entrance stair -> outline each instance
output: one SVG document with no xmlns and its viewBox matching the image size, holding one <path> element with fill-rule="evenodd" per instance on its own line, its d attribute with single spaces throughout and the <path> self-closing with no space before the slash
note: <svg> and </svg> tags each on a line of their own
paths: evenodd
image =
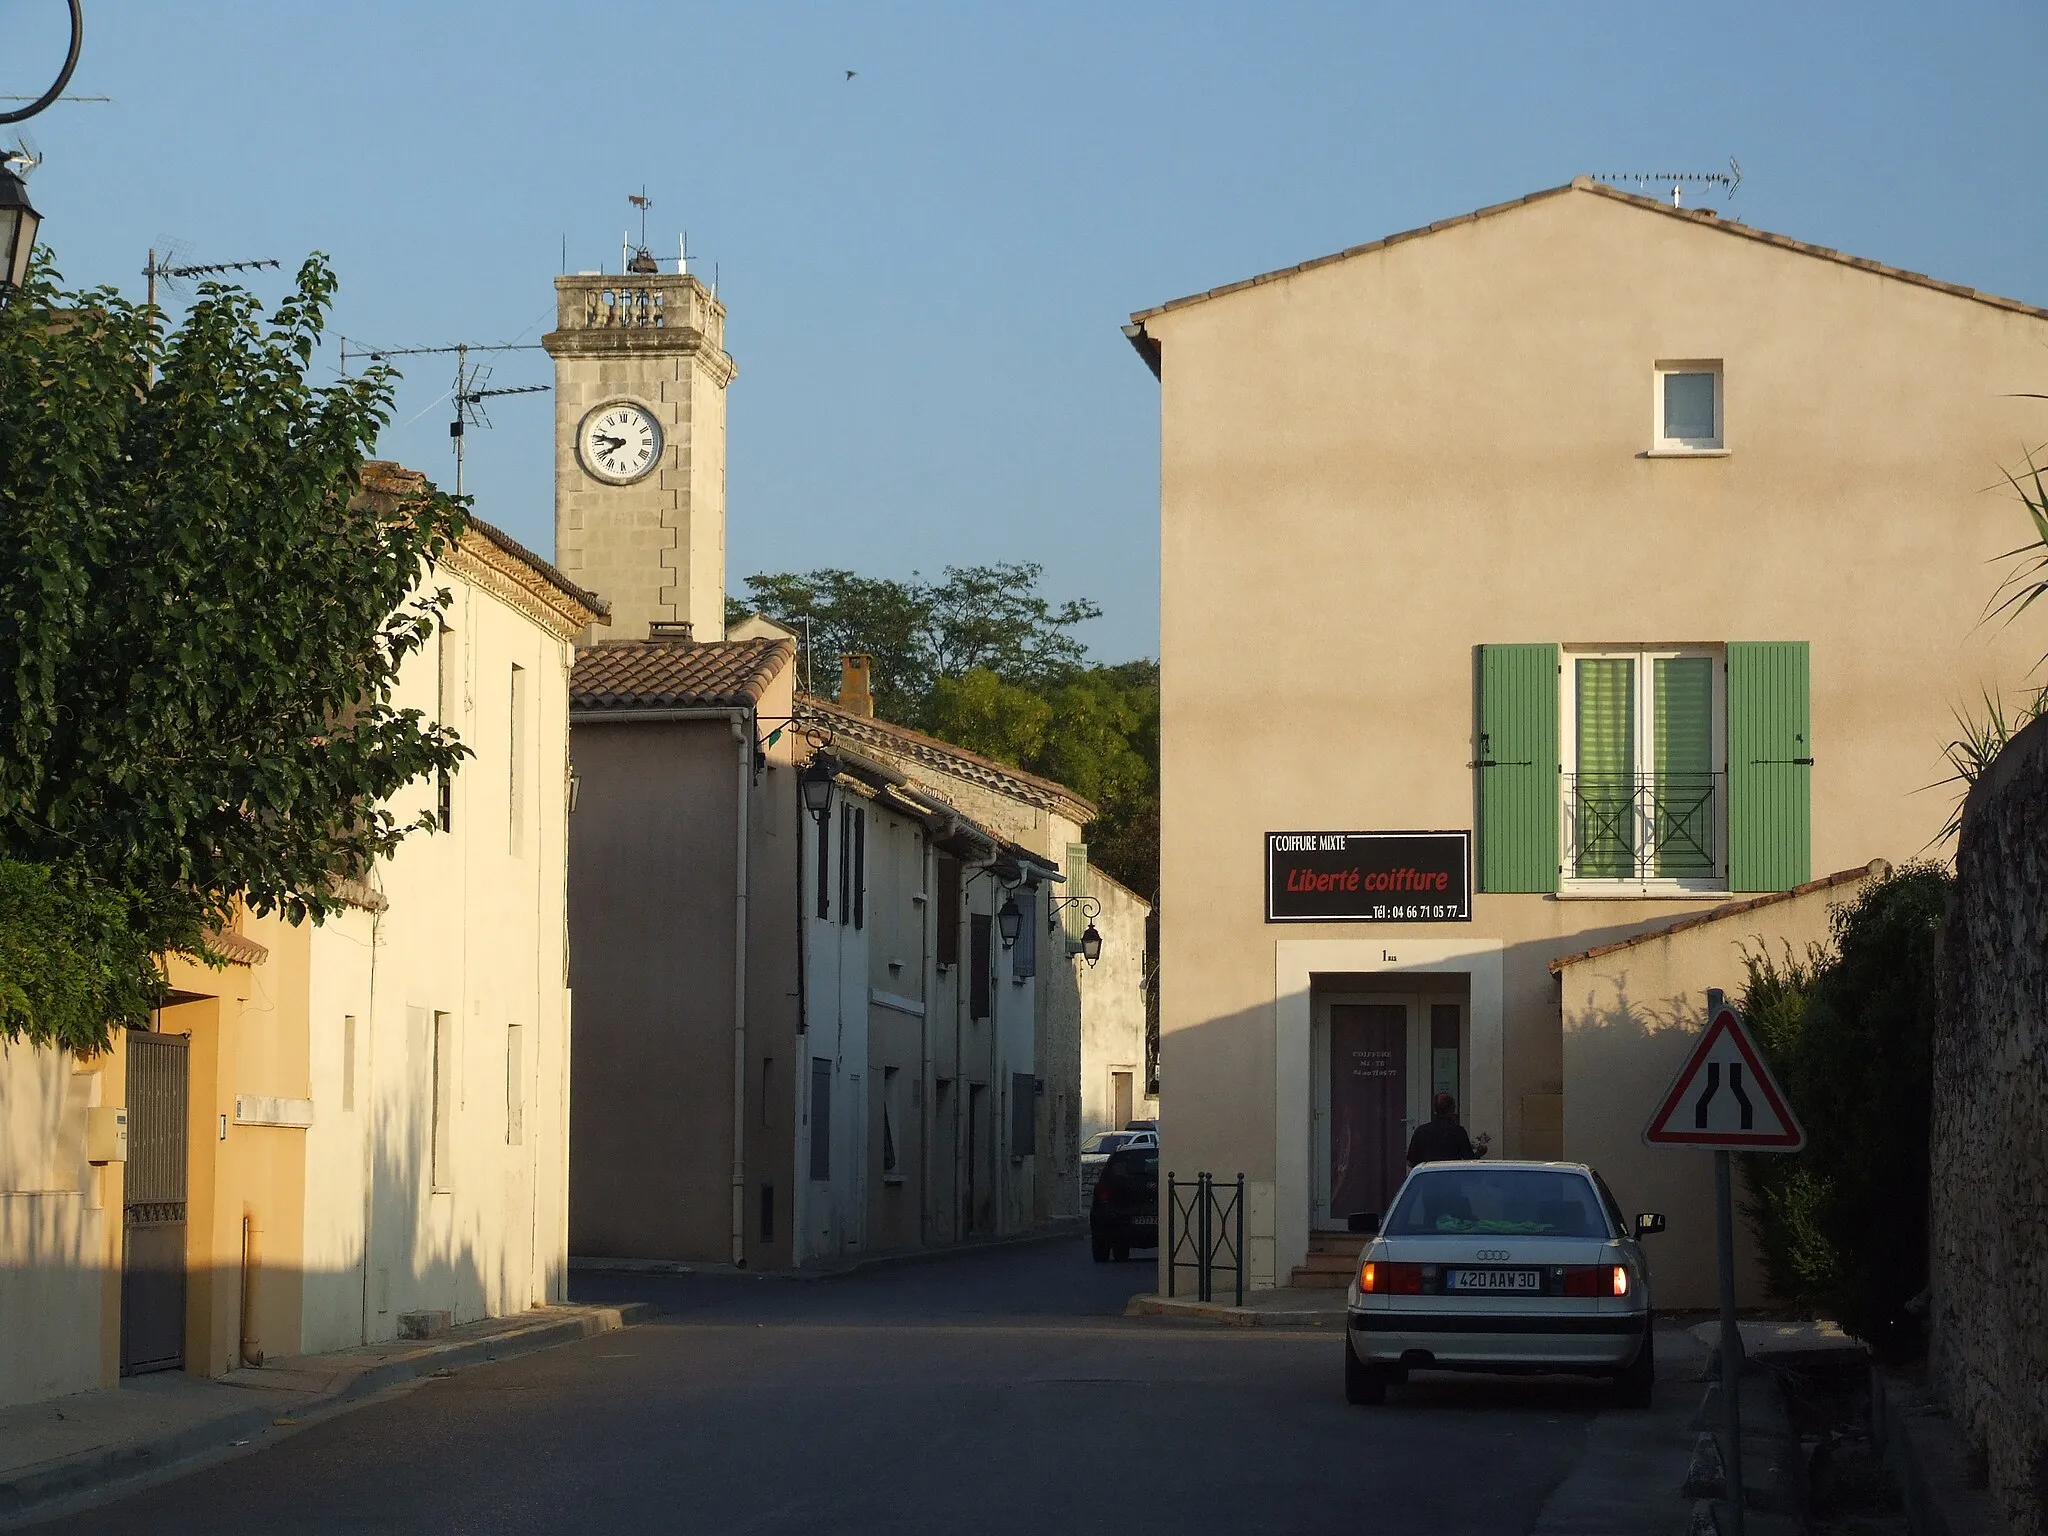
<svg viewBox="0 0 2048 1536">
<path fill-rule="evenodd" d="M 1289 1282 L 1291 1287 L 1317 1289 L 1346 1289 L 1356 1272 L 1368 1236 L 1359 1233 L 1318 1231 L 1311 1233 L 1305 1263 L 1292 1269 Z"/>
</svg>

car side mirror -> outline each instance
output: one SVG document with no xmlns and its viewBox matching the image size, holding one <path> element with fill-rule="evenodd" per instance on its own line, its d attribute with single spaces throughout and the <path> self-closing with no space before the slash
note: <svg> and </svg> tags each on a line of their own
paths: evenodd
<svg viewBox="0 0 2048 1536">
<path fill-rule="evenodd" d="M 1635 1235 L 1639 1238 L 1659 1234 L 1665 1231 L 1666 1223 L 1664 1215 L 1660 1213 L 1642 1213 L 1637 1216 L 1635 1222 Z"/>
</svg>

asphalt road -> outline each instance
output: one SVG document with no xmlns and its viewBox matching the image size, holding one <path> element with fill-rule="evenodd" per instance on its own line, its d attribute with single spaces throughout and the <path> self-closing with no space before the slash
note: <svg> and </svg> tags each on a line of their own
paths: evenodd
<svg viewBox="0 0 2048 1536">
<path fill-rule="evenodd" d="M 273 1446 L 38 1529 L 66 1533 L 672 1532 L 677 1533 L 1341 1533 L 1345 1536 L 1526 1536 L 1548 1494 L 1576 1465 L 1607 1395 L 1600 1383 L 1520 1378 L 1421 1377 L 1379 1409 L 1348 1408 L 1341 1393 L 1339 1338 L 1316 1332 L 1223 1329 L 1120 1316 L 1129 1295 L 1150 1288 L 1150 1264 L 1093 1265 L 1082 1239 L 1064 1239 L 814 1281 L 577 1276 L 577 1300 L 652 1299 L 666 1310 L 659 1322 L 419 1384 L 305 1428 Z"/>
</svg>

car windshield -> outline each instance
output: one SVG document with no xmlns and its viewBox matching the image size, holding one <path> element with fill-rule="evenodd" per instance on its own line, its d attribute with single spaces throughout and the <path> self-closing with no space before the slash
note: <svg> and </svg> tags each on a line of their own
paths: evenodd
<svg viewBox="0 0 2048 1536">
<path fill-rule="evenodd" d="M 1387 1236 L 1486 1234 L 1608 1238 L 1612 1235 L 1591 1183 L 1581 1173 L 1538 1169 L 1458 1167 L 1418 1171 L 1410 1180 L 1381 1232 Z"/>
<path fill-rule="evenodd" d="M 1124 1133 L 1100 1132 L 1089 1138 L 1084 1144 L 1082 1150 L 1084 1154 L 1106 1154 L 1113 1151 L 1133 1138 Z"/>
</svg>

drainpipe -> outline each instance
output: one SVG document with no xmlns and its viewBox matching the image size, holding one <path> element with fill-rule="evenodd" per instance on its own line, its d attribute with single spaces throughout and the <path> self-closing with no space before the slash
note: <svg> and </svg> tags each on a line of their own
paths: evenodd
<svg viewBox="0 0 2048 1536">
<path fill-rule="evenodd" d="M 750 791 L 753 771 L 754 735 L 751 712 L 734 711 L 730 723 L 737 746 L 735 936 L 733 1114 L 732 1147 L 731 1241 L 732 1261 L 736 1268 L 745 1268 L 746 1167 L 745 1162 L 745 1133 L 747 1042 L 746 1019 L 746 974 L 748 958 L 748 875 Z"/>
</svg>

